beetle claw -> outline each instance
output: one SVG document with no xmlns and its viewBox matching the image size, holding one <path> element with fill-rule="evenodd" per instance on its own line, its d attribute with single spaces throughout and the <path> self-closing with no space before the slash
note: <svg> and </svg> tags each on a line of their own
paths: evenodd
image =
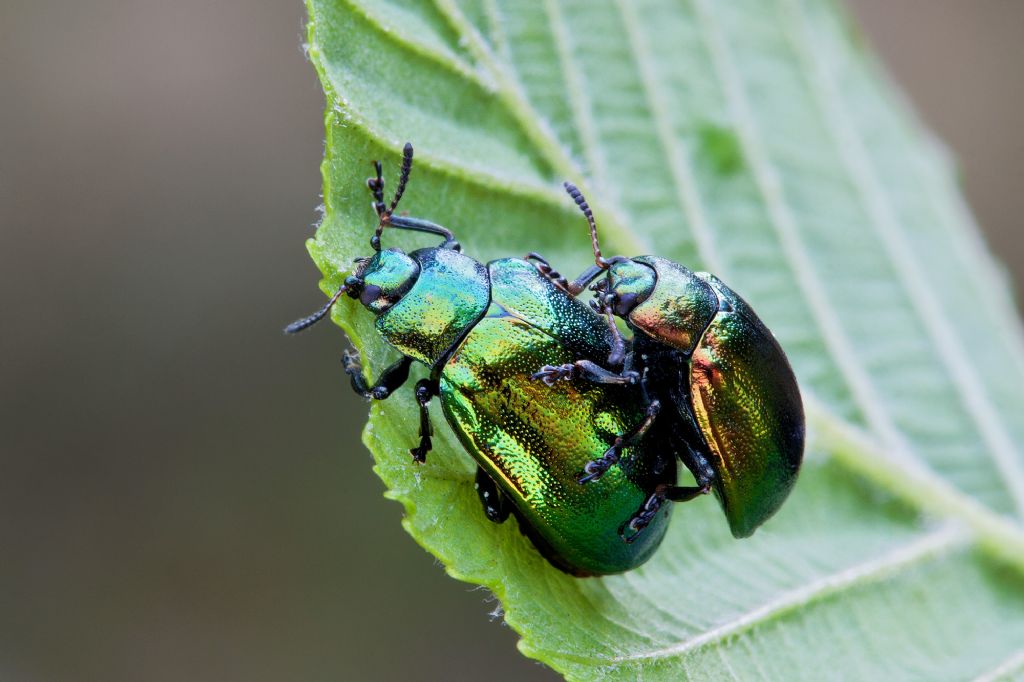
<svg viewBox="0 0 1024 682">
<path fill-rule="evenodd" d="M 595 460 L 587 463 L 584 468 L 582 474 L 577 478 L 577 482 L 582 485 L 594 481 L 599 480 L 607 470 L 607 468 L 601 466 L 599 460 Z"/>
<path fill-rule="evenodd" d="M 643 521 L 638 517 L 637 517 L 630 520 L 620 531 L 620 535 L 626 544 L 632 544 L 642 533 L 649 523 L 649 520 Z M 627 530 L 633 533 L 627 534 Z"/>
<path fill-rule="evenodd" d="M 625 543 L 631 544 L 639 537 L 647 526 L 654 520 L 666 499 L 664 489 L 660 485 L 655 493 L 651 495 L 637 513 L 621 527 L 619 533 Z"/>
<path fill-rule="evenodd" d="M 548 386 L 553 386 L 557 381 L 564 380 L 569 380 L 575 378 L 578 372 L 576 366 L 572 364 L 558 365 L 560 366 L 546 365 L 530 377 L 534 380 L 538 380 L 542 381 Z"/>
<path fill-rule="evenodd" d="M 618 446 L 612 446 L 601 458 L 588 462 L 584 467 L 583 471 L 577 479 L 577 482 L 582 485 L 594 481 L 598 480 L 613 466 L 619 461 L 619 453 Z"/>
<path fill-rule="evenodd" d="M 409 450 L 409 452 L 412 457 L 414 463 L 421 464 L 426 463 L 426 454 L 431 448 L 431 444 L 428 439 L 417 447 Z"/>
</svg>

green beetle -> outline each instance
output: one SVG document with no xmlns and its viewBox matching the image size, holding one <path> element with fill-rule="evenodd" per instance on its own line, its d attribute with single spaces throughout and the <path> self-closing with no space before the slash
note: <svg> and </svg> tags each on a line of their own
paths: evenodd
<svg viewBox="0 0 1024 682">
<path fill-rule="evenodd" d="M 670 260 L 655 256 L 602 258 L 594 219 L 588 204 L 576 187 L 566 182 L 566 188 L 589 221 L 596 263 L 571 284 L 539 258 L 538 269 L 574 297 L 603 274 L 591 288 L 598 293 L 593 305 L 611 320 L 613 315 L 624 319 L 634 336 L 627 352 L 603 366 L 583 359 L 568 364 L 544 366 L 534 377 L 554 386 L 559 380 L 585 378 L 599 384 L 619 381 L 624 376 L 639 376 L 653 402 L 676 405 L 674 424 L 689 446 L 682 459 L 693 475 L 698 486 L 673 491 L 676 501 L 713 491 L 720 502 L 734 537 L 748 537 L 780 508 L 795 484 L 803 455 L 805 435 L 804 411 L 796 378 L 779 343 L 747 303 L 714 275 L 690 270 Z M 601 457 L 585 465 L 579 477 L 581 484 L 597 481 L 619 461 L 619 451 L 613 446 Z M 649 502 L 650 515 L 638 515 L 630 523 L 631 532 L 638 533 L 659 508 L 661 490 Z"/>
<path fill-rule="evenodd" d="M 423 220 L 393 215 L 412 167 L 412 146 L 406 145 L 399 184 L 390 207 L 384 204 L 380 163 L 375 177 L 368 181 L 380 221 L 371 241 L 375 255 L 357 260 L 357 269 L 321 310 L 285 328 L 290 333 L 301 331 L 323 318 L 343 294 L 359 300 L 376 318 L 376 328 L 384 340 L 403 355 L 372 384 L 350 354 L 343 359 L 355 391 L 371 399 L 385 399 L 407 380 L 413 360 L 428 366 L 430 375 L 415 385 L 420 414 L 420 443 L 410 451 L 415 461 L 423 462 L 432 445 L 428 405 L 438 395 L 447 421 L 478 466 L 476 485 L 488 518 L 500 522 L 515 513 L 523 531 L 553 565 L 578 576 L 623 572 L 645 562 L 659 546 L 668 525 L 669 504 L 651 512 L 649 500 L 673 499 L 677 474 L 676 459 L 683 446 L 670 428 L 651 428 L 650 402 L 631 379 L 600 384 L 581 379 L 548 387 L 531 378 L 537 367 L 584 361 L 604 364 L 616 351 L 616 338 L 603 318 L 522 259 L 500 259 L 484 265 L 462 254 L 450 230 Z M 405 253 L 395 248 L 381 249 L 380 240 L 384 227 L 428 232 L 445 238 L 441 246 Z M 622 452 L 621 465 L 590 485 L 580 486 L 576 474 L 612 443 Z M 623 542 L 623 529 L 639 517 L 649 526 L 638 541 Z"/>
</svg>

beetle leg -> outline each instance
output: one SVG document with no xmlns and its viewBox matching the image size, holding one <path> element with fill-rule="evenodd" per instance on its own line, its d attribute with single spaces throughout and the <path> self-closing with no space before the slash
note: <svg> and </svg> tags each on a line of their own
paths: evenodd
<svg viewBox="0 0 1024 682">
<path fill-rule="evenodd" d="M 710 488 L 715 476 L 715 471 L 708 459 L 704 454 L 686 444 L 690 455 L 682 461 L 693 475 L 698 485 L 697 489 L 703 491 L 701 494 L 706 493 Z"/>
<path fill-rule="evenodd" d="M 383 230 L 387 227 L 417 231 L 443 236 L 445 240 L 439 248 L 461 251 L 461 246 L 455 239 L 452 232 L 444 227 L 425 220 L 393 215 L 405 191 L 412 170 L 414 150 L 410 143 L 405 143 L 403 150 L 403 157 L 398 184 L 390 205 L 385 206 L 383 193 L 384 187 L 381 162 L 374 160 L 375 176 L 366 181 L 374 199 L 373 206 L 380 220 L 371 240 L 371 245 L 375 251 L 381 251 L 381 237 Z"/>
<path fill-rule="evenodd" d="M 606 316 L 607 322 L 612 335 L 612 349 L 608 358 L 608 366 L 615 368 L 622 368 L 625 360 L 625 341 L 619 329 L 614 320 L 612 309 L 606 306 L 604 312 Z"/>
<path fill-rule="evenodd" d="M 482 503 L 487 519 L 497 523 L 503 523 L 508 517 L 512 509 L 505 496 L 499 491 L 495 482 L 482 468 L 478 466 L 474 486 Z"/>
<path fill-rule="evenodd" d="M 622 449 L 636 445 L 649 429 L 660 411 L 661 406 L 659 401 L 655 400 L 649 402 L 643 421 L 626 434 L 617 436 L 612 444 L 600 458 L 587 463 L 577 479 L 578 483 L 583 484 L 597 480 L 619 461 Z"/>
<path fill-rule="evenodd" d="M 643 401 L 647 406 L 644 419 L 630 431 L 624 434 L 620 434 L 600 458 L 587 463 L 577 480 L 582 484 L 599 479 L 610 467 L 615 465 L 619 460 L 622 449 L 636 444 L 649 429 L 660 410 L 660 402 L 649 398 L 646 383 L 646 370 L 643 376 L 634 371 L 615 373 L 587 360 L 582 360 L 557 366 L 547 365 L 531 377 L 550 386 L 560 380 L 583 378 L 594 383 L 628 385 L 639 384 Z"/>
<path fill-rule="evenodd" d="M 416 399 L 419 404 L 420 422 L 419 432 L 420 442 L 418 446 L 409 451 L 415 462 L 422 463 L 426 461 L 426 453 L 432 449 L 431 438 L 433 431 L 429 416 L 429 404 L 431 400 L 438 392 L 436 383 L 428 379 L 422 379 L 416 383 L 415 391 Z"/>
<path fill-rule="evenodd" d="M 560 380 L 570 380 L 578 378 L 582 378 L 595 383 L 629 385 L 636 384 L 640 379 L 640 375 L 636 372 L 629 371 L 620 373 L 615 373 L 587 360 L 581 360 L 561 365 L 545 365 L 537 372 L 532 375 L 533 380 L 541 380 L 550 387 Z"/>
<path fill-rule="evenodd" d="M 703 485 L 697 486 L 672 486 L 665 491 L 665 499 L 675 502 L 685 502 L 690 501 L 700 496 L 708 494 L 711 490 L 711 482 L 707 481 Z"/>
<path fill-rule="evenodd" d="M 634 542 L 648 525 L 653 521 L 665 500 L 676 502 L 685 502 L 709 493 L 711 489 L 711 484 L 709 480 L 702 485 L 682 487 L 663 484 L 656 487 L 655 491 L 645 502 L 633 517 L 620 528 L 620 534 L 625 542 L 630 543 Z"/>
<path fill-rule="evenodd" d="M 711 484 L 715 477 L 715 471 L 707 457 L 701 450 L 692 446 L 690 438 L 696 438 L 698 442 L 703 442 L 698 425 L 689 409 L 680 410 L 680 415 L 687 426 L 692 436 L 684 436 L 680 438 L 686 451 L 685 456 L 680 454 L 680 459 L 694 477 L 698 485 L 698 489 L 710 489 Z"/>
<path fill-rule="evenodd" d="M 630 519 L 620 527 L 619 534 L 626 543 L 633 543 L 656 516 L 664 502 L 668 497 L 668 493 L 673 487 L 666 484 L 661 484 L 656 487 L 654 492 Z"/>
<path fill-rule="evenodd" d="M 624 372 L 619 375 L 608 373 L 612 376 L 622 377 L 632 379 L 631 383 L 638 383 L 641 393 L 643 403 L 647 406 L 644 419 L 628 433 L 618 435 L 610 448 L 599 458 L 587 463 L 577 480 L 581 485 L 599 479 L 612 466 L 618 463 L 623 448 L 636 445 L 649 429 L 660 411 L 661 405 L 660 401 L 650 399 L 647 387 L 647 369 L 640 375 L 633 371 Z"/>
<path fill-rule="evenodd" d="M 342 361 L 345 371 L 350 377 L 353 390 L 364 397 L 378 400 L 382 400 L 388 397 L 408 379 L 412 358 L 405 356 L 401 359 L 384 370 L 376 383 L 371 385 L 362 370 L 356 357 L 347 351 L 343 354 Z"/>
</svg>

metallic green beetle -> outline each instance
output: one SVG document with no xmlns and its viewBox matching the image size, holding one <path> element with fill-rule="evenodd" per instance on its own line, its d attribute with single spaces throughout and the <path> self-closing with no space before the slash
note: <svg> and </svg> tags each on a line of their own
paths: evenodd
<svg viewBox="0 0 1024 682">
<path fill-rule="evenodd" d="M 602 258 L 598 242 L 595 222 L 588 204 L 575 186 L 566 182 L 566 188 L 586 216 L 591 232 L 596 264 L 570 284 L 541 259 L 537 267 L 571 295 L 576 295 L 602 274 L 606 275 L 590 288 L 598 293 L 593 306 L 608 316 L 621 316 L 634 335 L 627 352 L 603 366 L 586 360 L 544 367 L 534 376 L 553 386 L 560 380 L 585 378 L 599 384 L 618 381 L 625 376 L 639 377 L 654 404 L 675 404 L 675 424 L 690 447 L 682 459 L 697 481 L 689 496 L 713 491 L 720 502 L 734 537 L 748 537 L 780 508 L 795 483 L 803 455 L 805 432 L 803 407 L 796 378 L 779 343 L 746 302 L 712 274 L 690 270 L 670 260 L 655 256 Z M 584 467 L 578 480 L 588 484 L 601 479 L 619 460 L 619 451 L 614 447 Z M 639 532 L 660 506 L 660 490 L 648 505 L 652 515 L 639 515 L 631 521 L 630 530 Z M 676 489 L 674 500 L 688 498 Z"/>
<path fill-rule="evenodd" d="M 451 232 L 433 223 L 393 214 L 412 168 L 412 146 L 406 145 L 399 184 L 390 206 L 384 205 L 381 167 L 368 182 L 380 222 L 371 242 L 376 254 L 358 261 L 356 270 L 320 311 L 289 326 L 285 331 L 298 332 L 323 318 L 343 293 L 358 300 L 376 316 L 376 328 L 386 342 L 403 356 L 372 385 L 353 357 L 346 354 L 344 362 L 356 391 L 369 398 L 385 399 L 407 380 L 413 360 L 429 367 L 429 377 L 418 382 L 415 390 L 420 409 L 420 444 L 410 451 L 415 461 L 423 462 L 432 445 L 428 405 L 435 394 L 458 439 L 478 464 L 477 487 L 488 518 L 500 522 L 515 513 L 523 531 L 553 565 L 578 576 L 622 572 L 645 562 L 659 546 L 668 525 L 669 504 L 651 513 L 650 499 L 673 499 L 677 473 L 675 460 L 682 446 L 670 428 L 650 428 L 648 401 L 632 380 L 598 384 L 584 379 L 564 381 L 551 388 L 531 378 L 538 367 L 584 361 L 604 364 L 616 351 L 616 339 L 605 320 L 523 259 L 500 259 L 484 265 L 462 254 Z M 384 227 L 428 232 L 444 237 L 442 245 L 406 253 L 379 245 Z M 614 442 L 622 453 L 621 465 L 590 485 L 580 486 L 576 473 L 608 448 Z M 623 542 L 623 529 L 639 517 L 650 526 L 635 542 Z"/>
</svg>

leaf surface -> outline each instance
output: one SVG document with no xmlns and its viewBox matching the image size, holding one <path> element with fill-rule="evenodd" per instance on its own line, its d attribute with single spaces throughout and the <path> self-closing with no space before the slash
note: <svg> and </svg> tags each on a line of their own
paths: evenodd
<svg viewBox="0 0 1024 682">
<path fill-rule="evenodd" d="M 634 572 L 601 579 L 573 579 L 548 566 L 511 522 L 499 526 L 485 520 L 473 489 L 473 465 L 435 409 L 435 449 L 424 467 L 411 466 L 407 452 L 416 442 L 416 409 L 409 390 L 373 406 L 365 438 L 391 496 L 407 507 L 406 529 L 457 578 L 487 586 L 497 594 L 525 652 L 572 678 L 963 679 L 1019 675 L 1024 668 L 1024 456 L 1024 357 L 1020 325 L 1002 276 L 978 237 L 945 154 L 907 111 L 842 13 L 827 0 L 713 2 L 709 0 L 435 0 L 310 0 L 309 53 L 326 91 L 325 217 L 309 247 L 331 293 L 367 248 L 375 221 L 364 182 L 373 159 L 381 159 L 393 184 L 405 140 L 416 145 L 416 167 L 401 209 L 452 228 L 469 253 L 483 261 L 538 250 L 563 273 L 582 272 L 591 257 L 584 221 L 559 186 L 565 178 L 579 185 L 596 211 L 606 253 L 658 254 L 717 274 L 750 301 L 787 350 L 807 399 L 811 441 L 799 483 L 782 511 L 749 540 L 735 541 L 711 498 L 676 506 L 669 534 L 655 558 Z M 373 330 L 371 316 L 345 298 L 333 318 L 350 334 L 372 376 L 394 358 Z M 407 249 L 433 241 L 386 233 L 385 241 Z"/>
</svg>

